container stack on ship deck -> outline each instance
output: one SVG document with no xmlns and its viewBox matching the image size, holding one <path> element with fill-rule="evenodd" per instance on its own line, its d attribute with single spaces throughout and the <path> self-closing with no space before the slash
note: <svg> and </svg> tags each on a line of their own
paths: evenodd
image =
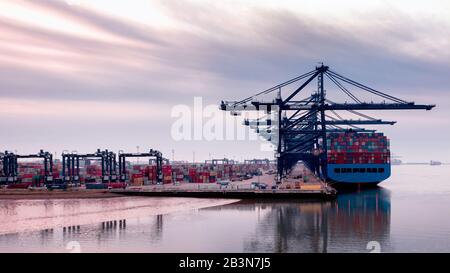
<svg viewBox="0 0 450 273">
<path fill-rule="evenodd" d="M 375 185 L 389 177 L 391 172 L 390 163 L 389 139 L 381 133 L 366 133 L 344 132 L 342 133 L 332 133 L 328 134 L 327 143 L 327 170 L 328 178 L 332 181 L 341 184 L 354 184 Z"/>
</svg>

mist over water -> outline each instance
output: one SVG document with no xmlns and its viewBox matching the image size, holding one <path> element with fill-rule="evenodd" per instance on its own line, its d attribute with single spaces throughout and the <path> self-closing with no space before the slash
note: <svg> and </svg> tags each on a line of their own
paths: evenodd
<svg viewBox="0 0 450 273">
<path fill-rule="evenodd" d="M 82 252 L 369 252 L 375 250 L 383 252 L 450 252 L 450 195 L 450 166 L 393 166 L 393 175 L 389 180 L 382 183 L 380 188 L 355 192 L 341 193 L 336 200 L 326 202 L 320 201 L 265 201 L 247 200 L 243 201 L 210 199 L 180 198 L 123 198 L 84 200 L 45 200 L 0 201 L 1 230 L 0 241 L 0 252 L 69 252 L 77 249 Z M 68 230 L 68 225 L 76 227 Z"/>
</svg>

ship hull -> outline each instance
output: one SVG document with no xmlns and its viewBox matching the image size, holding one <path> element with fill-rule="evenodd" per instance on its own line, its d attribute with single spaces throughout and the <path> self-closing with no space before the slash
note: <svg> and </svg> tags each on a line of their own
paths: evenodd
<svg viewBox="0 0 450 273">
<path fill-rule="evenodd" d="M 333 185 L 340 187 L 375 187 L 381 182 L 385 180 L 390 177 L 391 173 L 391 164 L 327 164 L 327 177 L 329 181 L 333 183 Z"/>
</svg>

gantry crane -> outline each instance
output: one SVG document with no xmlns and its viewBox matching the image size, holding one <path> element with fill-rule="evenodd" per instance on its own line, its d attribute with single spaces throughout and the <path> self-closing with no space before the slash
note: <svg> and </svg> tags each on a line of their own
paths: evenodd
<svg viewBox="0 0 450 273">
<path fill-rule="evenodd" d="M 151 157 L 155 159 L 156 163 L 157 179 L 157 183 L 162 183 L 163 176 L 162 171 L 162 165 L 164 160 L 168 160 L 164 158 L 163 159 L 162 153 L 156 150 L 150 149 L 148 152 L 144 153 L 124 153 L 123 151 L 119 151 L 119 177 L 120 181 L 124 182 L 128 180 L 126 169 L 126 158 L 133 157 Z"/>
<path fill-rule="evenodd" d="M 0 155 L 3 169 L 2 173 L 2 177 L 0 179 L 1 183 L 14 183 L 18 182 L 18 159 L 23 159 L 38 158 L 44 160 L 44 183 L 51 183 L 53 180 L 53 158 L 52 154 L 48 152 L 41 149 L 37 154 L 21 155 L 6 151 Z"/>
<path fill-rule="evenodd" d="M 237 163 L 234 160 L 226 158 L 222 158 L 224 159 L 217 159 L 205 160 L 205 164 L 212 164 L 214 166 L 226 164 L 230 164 L 233 165 Z"/>
<path fill-rule="evenodd" d="M 326 180 L 327 154 L 326 138 L 328 133 L 348 131 L 361 132 L 375 132 L 358 126 L 363 125 L 393 125 L 396 121 L 386 121 L 374 118 L 360 112 L 366 110 L 431 110 L 436 105 L 418 105 L 413 102 L 409 102 L 379 91 L 345 77 L 329 69 L 329 67 L 322 64 L 311 71 L 302 75 L 239 101 L 221 101 L 220 110 L 229 111 L 232 115 L 237 116 L 243 111 L 255 111 L 259 114 L 263 112 L 263 116 L 253 120 L 245 119 L 244 124 L 255 130 L 261 137 L 271 142 L 275 147 L 275 156 L 277 163 L 277 182 L 281 181 L 284 176 L 300 159 L 315 173 Z M 326 91 L 324 87 L 325 78 L 335 85 L 352 102 L 335 102 L 327 98 Z M 385 100 L 381 102 L 366 102 L 349 90 L 348 86 L 355 88 L 361 92 L 374 95 Z M 301 92 L 315 79 L 317 79 L 317 89 L 310 95 L 299 99 Z M 283 96 L 282 92 L 296 83 L 302 83 L 293 91 Z M 261 101 L 260 97 L 276 93 L 275 98 L 271 100 Z M 349 119 L 342 116 L 342 111 L 358 117 L 358 119 Z"/>
<path fill-rule="evenodd" d="M 244 164 L 250 164 L 259 165 L 263 165 L 263 164 L 267 166 L 271 165 L 270 164 L 270 160 L 266 158 L 264 159 L 254 159 L 244 160 Z"/>
<path fill-rule="evenodd" d="M 62 176 L 64 183 L 70 183 L 79 184 L 80 180 L 80 160 L 93 159 L 99 159 L 101 162 L 101 168 L 102 174 L 101 178 L 104 183 L 110 182 L 115 182 L 117 179 L 117 163 L 116 154 L 110 151 L 97 149 L 96 153 L 81 154 L 74 152 L 71 153 L 63 152 L 62 157 Z"/>
</svg>

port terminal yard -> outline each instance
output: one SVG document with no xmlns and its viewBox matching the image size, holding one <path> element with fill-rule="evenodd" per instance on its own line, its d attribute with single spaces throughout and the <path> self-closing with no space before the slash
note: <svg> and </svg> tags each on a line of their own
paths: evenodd
<svg viewBox="0 0 450 273">
<path fill-rule="evenodd" d="M 114 189 L 112 192 L 125 195 L 134 196 L 153 196 L 176 197 L 218 198 L 247 199 L 304 199 L 333 199 L 338 192 L 332 187 L 318 178 L 303 165 L 299 165 L 279 184 L 275 183 L 275 174 L 265 174 L 243 181 L 230 182 L 225 186 L 222 184 L 209 184 L 181 183 L 178 185 L 153 185 L 138 187 L 128 187 L 125 189 Z M 256 186 L 262 184 L 266 186 L 263 188 Z"/>
<path fill-rule="evenodd" d="M 80 198 L 107 198 L 121 196 L 147 196 L 225 198 L 243 199 L 248 198 L 256 199 L 265 198 L 276 198 L 289 199 L 305 198 L 326 199 L 333 198 L 338 192 L 320 179 L 301 163 L 295 169 L 280 182 L 276 180 L 276 173 L 269 160 L 247 160 L 242 165 L 259 174 L 252 176 L 247 173 L 242 177 L 230 176 L 213 182 L 205 183 L 196 181 L 176 180 L 174 175 L 170 183 L 164 183 L 159 174 L 155 175 L 155 180 L 150 183 L 137 185 L 131 180 L 129 175 L 118 176 L 123 181 L 120 188 L 109 186 L 117 184 L 104 176 L 116 167 L 108 166 L 105 160 L 99 167 L 97 182 L 91 177 L 87 179 L 80 174 L 80 163 L 78 159 L 87 155 L 69 155 L 65 153 L 65 162 L 61 171 L 62 176 L 58 178 L 44 179 L 39 184 L 21 183 L 20 171 L 14 170 L 17 175 L 13 182 L 5 183 L 0 191 L 0 199 L 57 199 Z M 231 163 L 239 165 L 226 159 L 220 159 L 200 165 L 206 168 L 223 168 Z M 122 164 L 118 168 L 124 170 L 124 158 L 118 161 Z M 101 185 L 101 188 L 89 187 L 89 185 Z M 109 158 L 110 162 L 114 165 L 116 160 Z M 77 183 L 68 183 L 75 178 Z M 65 187 L 54 187 L 59 183 Z M 104 153 L 114 157 L 114 153 Z M 162 158 L 162 154 L 158 153 L 158 158 Z M 13 170 L 19 164 L 15 162 Z M 157 162 L 156 166 L 161 166 L 161 162 Z M 149 168 L 153 161 L 149 161 Z M 120 153 L 125 156 L 129 154 Z M 90 154 L 89 157 L 96 157 Z"/>
</svg>

